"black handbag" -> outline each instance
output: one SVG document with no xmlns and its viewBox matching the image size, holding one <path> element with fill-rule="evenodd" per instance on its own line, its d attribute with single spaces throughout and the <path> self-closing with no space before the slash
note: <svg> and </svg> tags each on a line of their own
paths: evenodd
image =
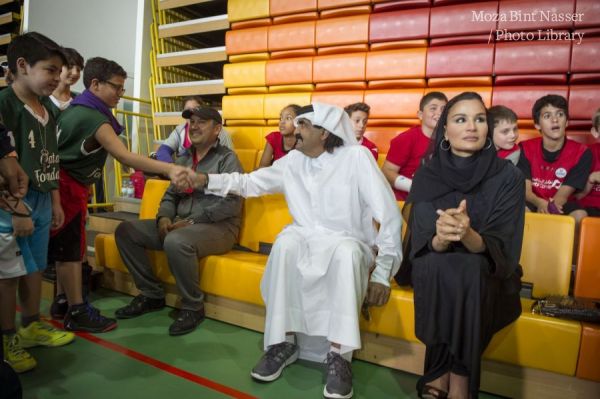
<svg viewBox="0 0 600 399">
<path fill-rule="evenodd" d="M 600 302 L 592 300 L 565 296 L 550 296 L 546 298 L 536 301 L 532 306 L 532 313 L 537 314 L 554 317 L 565 318 L 580 321 L 594 323 L 600 323 Z"/>
</svg>

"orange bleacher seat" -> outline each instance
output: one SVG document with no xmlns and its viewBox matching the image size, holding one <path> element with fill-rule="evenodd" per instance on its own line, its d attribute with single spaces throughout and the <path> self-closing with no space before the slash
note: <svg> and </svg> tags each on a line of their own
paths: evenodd
<svg viewBox="0 0 600 399">
<path fill-rule="evenodd" d="M 575 279 L 574 296 L 595 299 L 600 299 L 600 249 L 597 243 L 600 243 L 600 218 L 588 217 L 582 220 L 580 228 L 579 245 L 576 275 Z"/>
<path fill-rule="evenodd" d="M 272 22 L 271 18 L 261 18 L 263 19 L 258 19 L 245 21 L 235 22 L 231 23 L 231 29 L 233 30 L 242 29 L 246 29 L 259 27 L 271 25 L 273 23 Z"/>
<path fill-rule="evenodd" d="M 369 40 L 369 15 L 359 15 L 346 17 L 325 19 L 317 21 L 316 26 L 316 48 L 339 46 L 354 44 L 367 44 Z"/>
<path fill-rule="evenodd" d="M 600 382 L 600 364 L 599 360 L 600 352 L 600 327 L 598 324 L 582 323 L 582 327 L 581 344 L 579 352 L 579 356 L 576 375 L 578 378 L 582 378 Z"/>
<path fill-rule="evenodd" d="M 518 143 L 524 141 L 531 139 L 540 137 L 540 133 L 537 129 L 523 128 L 525 129 L 519 128 L 519 135 L 517 141 Z"/>
<path fill-rule="evenodd" d="M 419 39 L 427 39 L 429 32 L 429 26 L 430 8 L 421 8 L 417 9 L 412 9 L 397 11 L 377 13 L 372 13 L 370 19 L 369 40 L 372 43 L 412 40 Z"/>
<path fill-rule="evenodd" d="M 574 85 L 570 86 L 568 101 L 569 101 L 569 127 L 577 129 L 587 129 L 591 128 L 591 118 L 600 105 L 600 85 L 596 84 L 597 85 Z"/>
<path fill-rule="evenodd" d="M 579 44 L 576 43 L 572 45 L 572 49 L 570 69 L 571 76 L 570 81 L 571 84 L 588 83 L 595 83 L 600 82 L 600 63 L 597 61 L 600 60 L 600 37 L 590 37 L 588 38 L 584 36 L 584 40 Z"/>
<path fill-rule="evenodd" d="M 310 84 L 313 82 L 313 57 L 305 57 L 303 58 L 298 58 L 274 60 L 268 61 L 266 65 L 266 85 L 269 86 L 285 85 Z"/>
<path fill-rule="evenodd" d="M 387 127 L 372 127 L 368 126 L 366 130 L 364 135 L 377 146 L 380 154 L 387 154 L 389 150 L 391 140 L 399 134 L 401 134 L 409 128 Z"/>
<path fill-rule="evenodd" d="M 577 20 L 574 23 L 575 28 L 579 29 L 583 28 L 592 27 L 597 27 L 600 20 L 600 3 L 596 0 L 577 0 L 575 13 L 582 14 L 581 21 Z"/>
<path fill-rule="evenodd" d="M 571 29 L 574 22 L 565 20 L 560 22 L 558 18 L 552 18 L 553 15 L 561 15 L 572 14 L 574 11 L 575 0 L 563 0 L 559 1 L 553 0 L 504 0 L 499 2 L 499 15 L 507 15 L 506 20 L 500 19 L 498 22 L 498 30 L 506 29 L 511 32 L 518 31 L 533 31 L 551 29 Z M 542 12 L 546 14 L 549 18 L 542 17 Z M 510 15 L 515 15 L 514 19 Z"/>
<path fill-rule="evenodd" d="M 255 28 L 236 30 L 231 30 L 226 32 L 225 40 L 226 44 L 226 51 L 228 55 L 233 55 L 251 53 L 263 53 L 268 51 L 268 26 Z"/>
<path fill-rule="evenodd" d="M 315 21 L 307 21 L 305 22 L 301 22 L 270 26 L 268 30 L 268 45 L 269 51 L 274 52 L 301 49 L 315 49 Z"/>
<path fill-rule="evenodd" d="M 508 85 L 531 84 L 566 84 L 571 50 L 571 41 L 529 41 L 527 42 L 504 42 L 496 44 L 494 67 L 494 72 L 496 76 L 496 84 Z"/>
<path fill-rule="evenodd" d="M 327 89 L 327 85 L 321 85 L 324 83 L 334 83 L 329 85 L 329 90 L 356 89 L 366 88 L 365 75 L 366 53 L 359 53 L 341 54 L 325 56 L 318 56 L 313 58 L 313 80 L 317 85 L 317 90 Z"/>
<path fill-rule="evenodd" d="M 493 73 L 494 44 L 471 44 L 467 45 L 460 45 L 433 47 L 429 47 L 427 51 L 427 60 L 426 77 L 431 78 L 460 77 L 481 77 L 479 76 L 491 77 Z"/>
<path fill-rule="evenodd" d="M 418 109 L 419 103 L 423 95 L 423 89 L 398 89 L 394 90 L 369 90 L 365 91 L 364 102 L 371 107 L 369 123 L 370 126 L 405 126 L 417 123 L 416 117 Z"/>
<path fill-rule="evenodd" d="M 286 0 L 270 0 L 270 15 L 273 17 L 284 15 L 305 13 L 312 12 L 317 10 L 317 0 L 296 0 L 292 1 Z"/>
<path fill-rule="evenodd" d="M 566 134 L 567 138 L 582 144 L 589 145 L 596 143 L 596 139 L 592 136 L 589 130 L 567 130 Z"/>
<path fill-rule="evenodd" d="M 375 51 L 367 53 L 366 60 L 366 80 L 370 82 L 388 80 L 417 79 L 422 79 L 425 77 L 426 55 L 427 51 L 426 48 L 413 48 L 411 49 L 406 49 L 383 51 Z"/>
<path fill-rule="evenodd" d="M 537 99 L 548 94 L 557 94 L 567 98 L 568 96 L 568 86 L 498 86 L 493 88 L 492 102 L 492 106 L 497 105 L 503 105 L 512 109 L 517 115 L 519 119 L 519 126 L 533 126 L 532 115 L 531 111 L 534 104 Z"/>
<path fill-rule="evenodd" d="M 475 8 L 472 3 L 462 4 L 440 7 L 433 7 L 431 10 L 429 37 L 433 39 L 431 45 L 445 45 L 489 42 L 489 32 L 496 29 L 496 22 L 492 20 L 488 21 L 482 20 L 477 20 L 474 16 L 473 12 L 485 14 L 496 14 L 498 10 L 498 1 L 479 2 Z"/>
<path fill-rule="evenodd" d="M 350 104 L 358 102 L 363 102 L 364 96 L 364 90 L 355 90 L 353 91 L 333 91 L 329 92 L 325 91 L 321 92 L 313 92 L 311 98 L 311 102 L 318 102 L 335 105 L 340 107 L 344 107 Z"/>
<path fill-rule="evenodd" d="M 467 86 L 463 87 L 442 87 L 426 88 L 424 94 L 424 95 L 432 91 L 437 91 L 441 92 L 445 94 L 449 100 L 455 96 L 463 92 L 470 91 L 478 93 L 482 98 L 486 107 L 490 107 L 492 100 L 492 87 L 472 87 Z"/>
<path fill-rule="evenodd" d="M 313 12 L 309 12 L 296 14 L 286 15 L 281 16 L 273 18 L 273 25 L 280 24 L 284 24 L 301 22 L 308 21 L 314 21 L 319 18 L 317 10 Z"/>
</svg>

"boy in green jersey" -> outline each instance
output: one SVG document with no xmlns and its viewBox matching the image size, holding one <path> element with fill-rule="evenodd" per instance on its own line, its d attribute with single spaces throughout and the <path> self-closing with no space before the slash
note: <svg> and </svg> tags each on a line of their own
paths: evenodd
<svg viewBox="0 0 600 399">
<path fill-rule="evenodd" d="M 124 69 L 115 62 L 97 56 L 87 60 L 83 72 L 84 91 L 73 100 L 68 108 L 60 114 L 58 122 L 58 149 L 60 156 L 60 187 L 61 201 L 65 215 L 65 223 L 61 228 L 52 230 L 48 254 L 49 261 L 54 261 L 56 265 L 57 280 L 62 286 L 65 292 L 56 298 L 51 307 L 51 313 L 54 318 L 64 318 L 65 330 L 98 333 L 112 330 L 117 326 L 116 320 L 103 316 L 83 298 L 81 282 L 82 276 L 82 261 L 86 251 L 85 224 L 89 186 L 99 181 L 102 177 L 102 170 L 109 154 L 122 163 L 137 169 L 157 174 L 168 175 L 176 185 L 185 185 L 191 169 L 179 165 L 163 163 L 129 151 L 118 136 L 124 130 L 110 110 L 116 106 L 125 92 L 124 86 L 127 75 Z"/>
<path fill-rule="evenodd" d="M 58 191 L 59 159 L 56 135 L 56 124 L 48 110 L 41 103 L 41 97 L 49 95 L 57 87 L 61 70 L 65 60 L 61 47 L 41 34 L 30 32 L 17 37 L 8 45 L 7 56 L 10 71 L 14 79 L 12 85 L 0 92 L 0 113 L 7 128 L 12 133 L 19 162 L 29 177 L 29 189 L 23 200 L 27 205 L 29 211 L 16 218 L 8 212 L 0 210 L 0 232 L 14 234 L 18 247 L 14 258 L 20 257 L 17 262 L 3 262 L 0 266 L 0 327 L 2 331 L 5 360 L 19 373 L 35 367 L 36 361 L 24 348 L 40 345 L 53 347 L 67 344 L 74 339 L 73 333 L 57 330 L 40 320 L 41 272 L 45 270 L 50 227 L 57 228 L 63 224 L 64 218 Z M 17 287 L 22 311 L 22 324 L 17 333 L 15 324 Z M 27 236 L 20 236 L 22 224 L 33 224 L 33 233 Z"/>
</svg>

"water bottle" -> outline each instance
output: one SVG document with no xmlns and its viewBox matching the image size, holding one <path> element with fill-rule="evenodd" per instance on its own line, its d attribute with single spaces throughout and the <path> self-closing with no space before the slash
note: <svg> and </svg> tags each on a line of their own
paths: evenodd
<svg viewBox="0 0 600 399">
<path fill-rule="evenodd" d="M 129 192 L 129 188 L 130 182 L 129 178 L 123 178 L 122 182 L 121 191 L 121 197 L 128 197 Z"/>
<path fill-rule="evenodd" d="M 127 197 L 130 198 L 134 198 L 134 187 L 132 182 L 131 179 L 128 179 L 127 193 Z"/>
</svg>

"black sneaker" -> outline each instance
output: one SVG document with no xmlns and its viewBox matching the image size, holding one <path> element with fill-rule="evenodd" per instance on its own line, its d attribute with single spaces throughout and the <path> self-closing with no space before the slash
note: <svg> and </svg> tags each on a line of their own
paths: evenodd
<svg viewBox="0 0 600 399">
<path fill-rule="evenodd" d="M 101 315 L 99 310 L 86 303 L 85 304 L 72 306 L 66 314 L 64 322 L 64 329 L 68 331 L 80 331 L 94 333 L 99 333 L 111 331 L 117 327 L 117 323 L 115 319 L 105 317 Z"/>
<path fill-rule="evenodd" d="M 54 299 L 51 305 L 50 310 L 50 314 L 53 319 L 62 320 L 64 319 L 68 311 L 69 305 L 65 294 L 58 294 Z"/>
<path fill-rule="evenodd" d="M 273 381 L 279 377 L 286 366 L 295 362 L 298 358 L 299 353 L 297 345 L 289 342 L 282 342 L 282 343 L 271 345 L 254 368 L 252 370 L 250 374 L 254 379 L 267 382 Z"/>
<path fill-rule="evenodd" d="M 346 399 L 353 397 L 352 377 L 351 364 L 343 358 L 340 354 L 332 352 L 327 353 L 327 378 L 323 393 L 325 398 Z"/>
<path fill-rule="evenodd" d="M 174 336 L 183 335 L 191 332 L 195 330 L 198 325 L 205 319 L 205 313 L 204 309 L 197 311 L 181 309 L 179 312 L 177 319 L 173 322 L 169 328 L 169 335 Z"/>
<path fill-rule="evenodd" d="M 160 299 L 150 298 L 140 294 L 132 299 L 132 301 L 127 305 L 121 308 L 116 310 L 115 315 L 118 319 L 127 319 L 137 317 L 149 312 L 161 310 L 165 307 L 165 299 L 163 298 Z"/>
</svg>

